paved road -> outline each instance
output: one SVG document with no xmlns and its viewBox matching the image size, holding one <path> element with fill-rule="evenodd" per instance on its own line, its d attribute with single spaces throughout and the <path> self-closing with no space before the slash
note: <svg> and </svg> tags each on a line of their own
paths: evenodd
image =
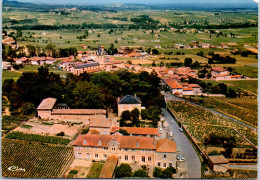
<svg viewBox="0 0 260 180">
<path fill-rule="evenodd" d="M 219 115 L 229 119 L 242 125 L 247 127 L 252 130 L 257 131 L 257 128 L 254 127 L 240 121 L 231 117 L 226 115 L 214 110 L 207 108 L 204 107 L 194 103 L 178 97 L 172 95 L 168 93 L 165 93 L 165 97 L 166 99 L 172 101 L 170 100 L 175 100 L 184 101 L 189 103 L 198 107 L 200 107 L 206 110 Z"/>
<path fill-rule="evenodd" d="M 176 122 L 166 109 L 162 109 L 163 115 L 164 113 L 165 121 L 167 121 L 168 122 L 170 131 L 172 131 L 174 135 L 174 140 L 175 140 L 177 145 L 180 150 L 180 152 L 184 155 L 186 166 L 187 172 L 187 176 L 190 178 L 201 178 L 201 163 L 199 158 L 193 147 L 188 139 L 185 135 L 184 133 L 179 131 L 179 127 Z M 172 124 L 170 123 L 172 119 L 175 122 Z"/>
</svg>

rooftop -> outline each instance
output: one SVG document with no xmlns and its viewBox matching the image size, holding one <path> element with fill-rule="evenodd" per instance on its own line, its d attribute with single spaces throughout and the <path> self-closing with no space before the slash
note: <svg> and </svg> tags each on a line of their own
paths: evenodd
<svg viewBox="0 0 260 180">
<path fill-rule="evenodd" d="M 222 155 L 212 155 L 208 156 L 210 161 L 215 164 L 224 164 L 228 163 L 228 160 Z"/>
<path fill-rule="evenodd" d="M 78 137 L 73 144 L 73 146 L 81 146 L 100 147 L 108 147 L 108 144 L 113 141 L 114 141 L 117 143 L 119 143 L 119 148 L 134 149 L 146 149 L 155 150 L 156 148 L 156 146 L 154 144 L 155 139 L 153 138 L 148 137 L 132 136 L 111 135 L 103 135 L 91 134 L 87 134 L 85 135 L 79 135 Z"/>
<path fill-rule="evenodd" d="M 157 152 L 164 152 L 175 153 L 177 152 L 176 143 L 175 141 L 172 141 L 168 139 L 160 139 L 162 140 L 158 140 L 156 146 Z"/>
<path fill-rule="evenodd" d="M 127 95 L 123 97 L 122 97 L 119 102 L 118 104 L 141 104 L 142 103 L 140 99 L 140 98 L 132 96 L 133 95 Z"/>
<path fill-rule="evenodd" d="M 99 178 L 112 178 L 114 173 L 114 171 L 118 162 L 118 157 L 112 155 L 108 157 L 103 167 L 99 176 Z"/>
<path fill-rule="evenodd" d="M 53 115 L 57 114 L 70 115 L 70 114 L 73 115 L 89 115 L 100 114 L 104 114 L 104 115 L 106 114 L 106 110 L 102 109 L 53 109 L 51 114 Z"/>
<path fill-rule="evenodd" d="M 149 135 L 147 134 L 154 135 L 158 135 L 158 128 L 148 128 L 132 127 L 112 127 L 111 129 L 111 133 L 114 133 L 119 131 L 119 129 L 123 129 L 127 131 L 129 134 L 144 135 Z"/>
<path fill-rule="evenodd" d="M 106 127 L 110 128 L 111 124 L 111 121 L 110 120 L 105 118 L 106 119 L 102 119 L 98 118 L 100 119 L 92 119 L 90 122 L 89 127 Z"/>
<path fill-rule="evenodd" d="M 45 100 L 44 98 L 38 107 L 37 110 L 51 110 L 55 104 L 57 100 L 56 98 L 46 98 Z"/>
<path fill-rule="evenodd" d="M 81 65 L 75 67 L 75 69 L 78 69 L 87 67 L 96 66 L 100 64 L 98 62 L 94 62 L 92 63 L 88 63 Z"/>
</svg>

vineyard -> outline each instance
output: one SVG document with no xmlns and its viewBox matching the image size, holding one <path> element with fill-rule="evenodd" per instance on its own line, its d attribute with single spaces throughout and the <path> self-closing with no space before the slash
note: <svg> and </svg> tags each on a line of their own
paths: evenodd
<svg viewBox="0 0 260 180">
<path fill-rule="evenodd" d="M 241 125 L 228 119 L 199 107 L 190 104 L 183 101 L 174 101 L 169 104 L 175 112 L 181 122 L 197 143 L 202 144 L 204 139 L 204 135 L 209 135 L 207 134 L 213 133 L 219 136 L 234 137 L 238 146 L 249 145 L 247 141 L 234 130 L 235 129 L 243 135 L 254 144 L 257 145 L 257 134 L 248 129 L 248 128 Z"/>
<path fill-rule="evenodd" d="M 23 121 L 27 121 L 28 119 L 27 117 L 23 117 L 9 116 L 2 116 L 2 134 L 7 134 L 7 133 L 15 128 L 20 125 Z"/>
<path fill-rule="evenodd" d="M 61 172 L 73 156 L 73 149 L 68 147 L 60 146 L 52 146 L 44 144 L 44 145 L 38 143 L 34 143 L 23 141 L 19 141 L 6 139 L 2 139 L 2 176 L 5 177 L 31 178 L 58 178 Z M 10 170 L 10 166 L 16 166 L 19 170 Z"/>
<path fill-rule="evenodd" d="M 247 123 L 254 126 L 257 126 L 258 122 L 258 112 L 251 109 L 255 109 L 256 106 L 252 105 L 251 104 L 250 109 L 246 107 L 240 107 L 233 102 L 233 103 L 226 103 L 225 101 L 218 99 L 209 98 L 203 97 L 197 97 L 195 98 L 191 98 L 189 99 L 190 101 L 208 108 L 212 108 L 213 109 L 224 113 L 230 115 Z M 242 102 L 238 103 L 241 104 L 242 104 Z M 228 99 L 227 97 L 225 100 Z M 245 105 L 242 106 L 246 106 L 246 103 Z"/>
<path fill-rule="evenodd" d="M 9 139 L 23 140 L 39 142 L 46 143 L 56 144 L 67 145 L 70 141 L 69 139 L 61 138 L 63 137 L 46 136 L 39 135 L 33 134 L 28 134 L 20 132 L 15 131 L 6 135 L 6 138 Z"/>
</svg>

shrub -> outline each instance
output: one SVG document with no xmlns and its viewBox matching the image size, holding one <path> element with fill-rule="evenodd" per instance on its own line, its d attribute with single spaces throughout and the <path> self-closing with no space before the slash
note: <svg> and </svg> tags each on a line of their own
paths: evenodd
<svg viewBox="0 0 260 180">
<path fill-rule="evenodd" d="M 68 173 L 70 174 L 74 174 L 75 175 L 79 172 L 76 170 L 72 170 Z"/>
<path fill-rule="evenodd" d="M 65 134 L 62 130 L 61 132 L 56 134 L 58 136 L 64 136 Z"/>
<path fill-rule="evenodd" d="M 89 128 L 85 128 L 87 129 L 83 129 L 81 133 L 82 134 L 87 134 L 89 132 Z"/>
<path fill-rule="evenodd" d="M 115 176 L 116 178 L 131 177 L 132 173 L 132 169 L 129 164 L 123 163 L 115 169 Z"/>
<path fill-rule="evenodd" d="M 141 178 L 144 177 L 142 178 L 149 177 L 147 172 L 145 170 L 141 169 L 138 169 L 140 170 L 136 170 L 133 174 L 133 177 L 139 177 Z"/>
</svg>

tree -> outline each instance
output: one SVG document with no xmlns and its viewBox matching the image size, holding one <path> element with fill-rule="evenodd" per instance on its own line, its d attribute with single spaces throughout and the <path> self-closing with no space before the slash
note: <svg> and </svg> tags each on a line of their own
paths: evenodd
<svg viewBox="0 0 260 180">
<path fill-rule="evenodd" d="M 190 67 L 190 66 L 192 63 L 192 59 L 190 58 L 185 58 L 184 63 L 185 68 L 186 67 Z"/>
<path fill-rule="evenodd" d="M 153 176 L 156 178 L 161 178 L 162 176 L 162 172 L 161 168 L 155 167 L 155 169 L 153 173 Z"/>
<path fill-rule="evenodd" d="M 15 84 L 14 80 L 12 79 L 8 79 L 4 80 L 2 87 L 3 95 L 7 95 L 12 92 L 13 88 Z"/>
<path fill-rule="evenodd" d="M 169 169 L 172 173 L 173 174 L 177 173 L 176 172 L 176 168 L 175 168 L 172 166 L 166 168 Z"/>
<path fill-rule="evenodd" d="M 99 34 L 97 34 L 97 37 L 101 37 L 101 35 Z"/>
<path fill-rule="evenodd" d="M 141 169 L 134 171 L 133 176 L 133 177 L 137 177 L 142 178 L 149 177 L 147 172 L 144 170 L 142 169 Z"/>
<path fill-rule="evenodd" d="M 123 163 L 115 169 L 115 177 L 118 178 L 131 177 L 132 173 L 132 169 L 129 164 Z"/>
<path fill-rule="evenodd" d="M 139 118 L 140 114 L 139 110 L 136 108 L 132 110 L 130 114 L 131 114 L 131 119 L 133 127 L 134 126 L 138 126 L 139 122 Z"/>
<path fill-rule="evenodd" d="M 157 54 L 155 55 L 159 54 L 159 51 L 157 49 L 152 49 L 152 54 Z"/>
<path fill-rule="evenodd" d="M 162 175 L 161 178 L 166 179 L 171 179 L 172 178 L 172 174 L 171 170 L 167 169 L 165 169 L 162 171 Z"/>
<path fill-rule="evenodd" d="M 227 94 L 227 97 L 234 98 L 236 98 L 237 95 L 235 90 L 230 88 Z"/>
<path fill-rule="evenodd" d="M 32 114 L 36 112 L 36 109 L 34 104 L 30 102 L 25 102 L 27 103 L 22 104 L 21 108 L 19 110 L 20 114 L 23 115 L 27 116 Z"/>
<path fill-rule="evenodd" d="M 227 94 L 227 85 L 223 83 L 218 84 L 219 88 L 220 87 L 222 94 Z"/>
<path fill-rule="evenodd" d="M 26 45 L 27 49 L 29 53 L 29 57 L 30 55 L 31 57 L 36 55 L 36 50 L 35 46 L 31 45 Z"/>
<path fill-rule="evenodd" d="M 52 56 L 56 46 L 54 44 L 48 43 L 50 44 L 46 45 L 45 49 L 48 56 Z"/>
<path fill-rule="evenodd" d="M 123 134 L 125 136 L 129 136 L 130 134 L 124 129 L 119 129 L 119 133 Z"/>
<path fill-rule="evenodd" d="M 152 65 L 154 68 L 156 65 L 155 60 L 153 60 Z"/>
</svg>

